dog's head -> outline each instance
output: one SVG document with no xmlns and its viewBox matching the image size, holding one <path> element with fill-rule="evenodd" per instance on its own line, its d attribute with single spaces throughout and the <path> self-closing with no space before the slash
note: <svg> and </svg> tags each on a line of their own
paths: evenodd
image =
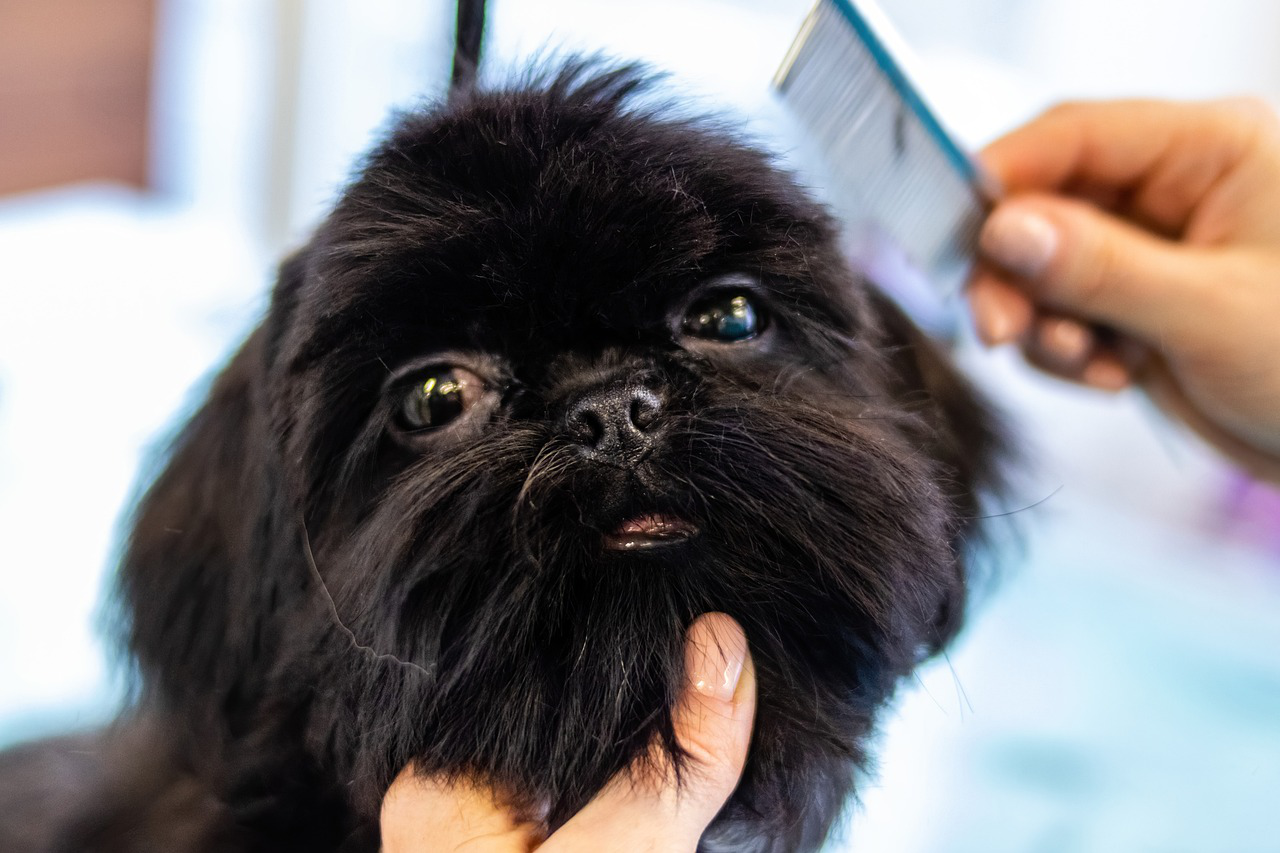
<svg viewBox="0 0 1280 853">
<path fill-rule="evenodd" d="M 724 610 L 744 625 L 759 673 L 759 710 L 748 770 L 708 839 L 778 838 L 787 850 L 816 844 L 847 792 L 876 712 L 911 667 L 949 640 L 961 621 L 966 587 L 965 551 L 1000 442 L 986 412 L 965 383 L 892 306 L 845 266 L 828 217 L 762 155 L 709 124 L 667 118 L 633 105 L 638 73 L 576 65 L 533 87 L 473 97 L 399 121 L 308 245 L 285 264 L 268 318 L 221 378 L 143 505 L 123 577 L 133 611 L 131 642 L 154 691 L 167 706 L 217 724 L 225 737 L 256 730 L 294 737 L 333 785 L 355 781 L 357 807 L 371 810 L 395 772 L 412 759 L 424 770 L 475 774 L 549 807 L 552 824 L 565 818 L 656 740 L 679 758 L 669 713 L 682 682 L 682 634 L 698 613 Z"/>
</svg>

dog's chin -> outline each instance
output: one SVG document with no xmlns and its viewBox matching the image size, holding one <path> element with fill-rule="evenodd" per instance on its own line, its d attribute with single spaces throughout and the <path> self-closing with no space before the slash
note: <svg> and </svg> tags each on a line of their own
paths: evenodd
<svg viewBox="0 0 1280 853">
<path fill-rule="evenodd" d="M 707 410 L 696 438 L 723 434 L 730 440 L 719 454 L 673 452 L 662 462 L 668 481 L 650 475 L 641 489 L 554 458 L 530 478 L 527 465 L 509 464 L 515 474 L 503 484 L 507 461 L 484 448 L 486 478 L 446 503 L 433 483 L 420 488 L 441 502 L 424 511 L 416 494 L 388 494 L 339 552 L 320 555 L 326 569 L 347 564 L 350 582 L 334 584 L 338 610 L 362 642 L 413 664 L 410 668 L 383 658 L 374 666 L 341 635 L 330 637 L 352 666 L 332 682 L 348 685 L 346 707 L 361 709 L 357 726 L 324 732 L 324 743 L 346 778 L 371 781 L 361 806 L 375 815 L 382 785 L 409 761 L 432 773 L 465 773 L 545 804 L 550 827 L 566 820 L 627 765 L 655 754 L 680 761 L 672 714 L 684 687 L 684 631 L 702 613 L 722 610 L 743 624 L 765 693 L 761 693 L 752 759 L 728 811 L 735 825 L 783 826 L 809 811 L 809 791 L 847 792 L 878 708 L 935 637 L 933 620 L 941 600 L 956 593 L 949 504 L 933 483 L 930 461 L 908 453 L 881 425 L 827 417 L 823 428 L 808 426 L 798 406 L 755 407 L 733 406 L 733 422 Z M 760 452 L 790 460 L 787 466 L 759 466 Z M 432 469 L 440 478 L 454 478 L 453 469 Z M 381 565 L 368 554 L 393 555 Z M 385 613 L 402 615 L 389 627 Z"/>
</svg>

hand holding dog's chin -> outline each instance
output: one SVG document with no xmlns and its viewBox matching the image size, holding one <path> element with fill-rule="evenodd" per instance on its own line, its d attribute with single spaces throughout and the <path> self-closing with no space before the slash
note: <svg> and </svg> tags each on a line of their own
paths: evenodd
<svg viewBox="0 0 1280 853">
<path fill-rule="evenodd" d="M 572 853 L 598 850 L 605 839 L 611 848 L 641 851 L 694 851 L 705 829 L 735 789 L 746 759 L 756 701 L 754 672 L 744 633 L 732 618 L 715 612 L 698 618 L 689 630 L 686 642 L 687 683 L 675 716 L 678 737 L 691 762 L 679 782 L 671 765 L 633 767 L 617 775 L 596 798 L 548 838 L 537 815 L 522 814 L 486 787 L 419 777 L 411 766 L 401 772 L 384 797 L 381 816 L 382 850 L 386 853 L 465 850 L 469 853 L 510 853 L 537 850 L 543 853 Z"/>
</svg>

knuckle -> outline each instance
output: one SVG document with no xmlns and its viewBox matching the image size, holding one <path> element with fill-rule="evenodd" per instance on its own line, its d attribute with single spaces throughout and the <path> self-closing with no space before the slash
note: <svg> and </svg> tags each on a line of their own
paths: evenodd
<svg viewBox="0 0 1280 853">
<path fill-rule="evenodd" d="M 1113 238 L 1091 221 L 1088 213 L 1081 210 L 1076 212 L 1071 229 L 1077 235 L 1065 252 L 1068 268 L 1063 275 L 1068 279 L 1064 283 L 1071 293 L 1071 298 L 1078 306 L 1087 310 L 1096 305 L 1105 297 L 1105 290 L 1120 275 L 1124 265 L 1124 253 Z"/>
<path fill-rule="evenodd" d="M 1104 239 L 1097 242 L 1093 249 L 1092 259 L 1087 272 L 1078 283 L 1078 293 L 1083 306 L 1096 306 L 1104 299 L 1106 289 L 1114 284 L 1121 268 L 1121 258 L 1114 241 Z"/>
<path fill-rule="evenodd" d="M 1047 115 L 1070 115 L 1085 107 L 1089 102 L 1079 99 L 1067 99 L 1058 102 L 1049 107 L 1046 112 Z"/>
<path fill-rule="evenodd" d="M 1280 119 L 1269 102 L 1261 97 L 1248 95 L 1222 99 L 1210 103 L 1209 108 L 1214 119 L 1224 132 L 1237 134 L 1244 138 L 1251 138 L 1260 134 L 1275 135 L 1280 132 Z"/>
<path fill-rule="evenodd" d="M 1234 116 L 1255 122 L 1275 122 L 1276 116 L 1272 107 L 1266 99 L 1253 95 L 1244 95 L 1226 98 L 1213 102 L 1216 108 L 1227 115 Z"/>
<path fill-rule="evenodd" d="M 1081 100 L 1074 99 L 1057 102 L 1042 112 L 1040 120 L 1053 122 L 1074 120 L 1083 110 L 1089 107 L 1089 102 Z"/>
</svg>

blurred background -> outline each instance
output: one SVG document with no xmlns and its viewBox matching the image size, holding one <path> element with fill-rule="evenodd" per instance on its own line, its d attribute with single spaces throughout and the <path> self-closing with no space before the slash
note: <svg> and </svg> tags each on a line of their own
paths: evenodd
<svg viewBox="0 0 1280 853">
<path fill-rule="evenodd" d="M 454 6 L 434 0 L 0 0 L 0 745 L 109 718 L 121 695 L 95 622 L 123 515 L 155 448 L 197 400 L 201 383 L 260 316 L 277 259 L 305 238 L 392 110 L 440 96 L 449 66 Z M 1275 812 L 1280 795 L 1280 495 L 1233 473 L 1187 434 L 1161 421 L 1137 394 L 1110 396 L 1069 387 L 1035 374 L 1008 353 L 986 353 L 962 335 L 957 357 L 1010 412 L 1032 458 L 1016 535 L 998 539 L 1000 578 L 976 603 L 970 626 L 947 657 L 929 666 L 886 714 L 878 769 L 833 851 L 1232 851 L 1280 851 Z M 1141 95 L 1195 98 L 1252 92 L 1280 104 L 1280 4 L 1267 0 L 882 0 L 881 6 L 914 50 L 923 92 L 965 142 L 975 147 L 1060 99 Z M 491 0 L 486 74 L 495 81 L 539 51 L 582 49 L 647 60 L 672 73 L 671 89 L 738 120 L 821 191 L 821 176 L 767 87 L 811 0 Z"/>
</svg>

